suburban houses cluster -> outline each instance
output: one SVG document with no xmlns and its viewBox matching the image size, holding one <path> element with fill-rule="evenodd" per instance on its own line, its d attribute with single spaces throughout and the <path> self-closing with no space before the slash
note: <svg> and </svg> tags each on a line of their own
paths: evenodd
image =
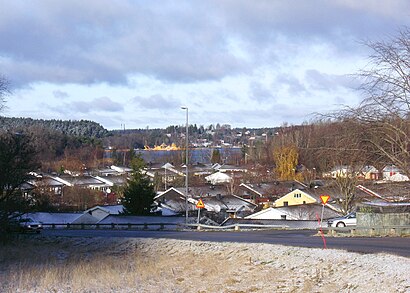
<svg viewBox="0 0 410 293">
<path fill-rule="evenodd" d="M 200 164 L 190 165 L 188 169 L 189 181 L 188 188 L 180 182 L 185 182 L 186 166 L 175 166 L 169 162 L 164 164 L 152 164 L 143 171 L 154 181 L 159 179 L 161 188 L 157 191 L 152 208 L 153 217 L 162 216 L 161 221 L 174 222 L 182 221 L 187 212 L 192 223 L 197 221 L 197 205 L 200 199 L 204 204 L 199 222 L 212 225 L 226 225 L 234 223 L 271 223 L 278 222 L 305 227 L 316 227 L 319 214 L 324 220 L 345 214 L 340 204 L 344 197 L 333 181 L 339 176 L 350 176 L 349 166 L 341 166 L 323 174 L 318 174 L 308 183 L 296 180 L 261 182 L 252 182 L 249 178 L 258 177 L 253 169 L 239 166 L 215 164 Z M 111 166 L 104 169 L 94 170 L 82 173 L 76 173 L 67 171 L 63 174 L 44 174 L 32 173 L 32 179 L 21 187 L 28 194 L 35 192 L 36 188 L 46 188 L 57 198 L 64 200 L 64 191 L 68 186 L 94 190 L 100 192 L 107 200 L 101 205 L 88 207 L 81 212 L 71 213 L 36 213 L 35 217 L 39 220 L 48 223 L 68 223 L 79 224 L 116 223 L 147 220 L 123 215 L 123 208 L 119 203 L 116 191 L 126 184 L 132 171 L 129 167 Z M 365 166 L 358 176 L 358 182 L 355 187 L 355 203 L 362 205 L 383 206 L 400 202 L 409 202 L 410 192 L 408 179 L 396 166 L 389 165 L 379 172 L 374 166 Z M 330 195 L 330 201 L 323 207 L 320 199 L 320 195 Z"/>
</svg>

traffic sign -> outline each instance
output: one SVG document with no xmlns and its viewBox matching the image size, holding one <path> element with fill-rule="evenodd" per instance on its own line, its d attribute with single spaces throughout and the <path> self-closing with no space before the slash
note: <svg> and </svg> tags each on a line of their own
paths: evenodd
<svg viewBox="0 0 410 293">
<path fill-rule="evenodd" d="M 321 195 L 320 198 L 322 202 L 323 205 L 325 205 L 328 201 L 330 198 L 330 196 L 328 195 Z"/>
<path fill-rule="evenodd" d="M 199 200 L 196 205 L 196 208 L 201 209 L 205 207 L 204 203 L 203 203 L 202 199 L 199 199 Z"/>
</svg>

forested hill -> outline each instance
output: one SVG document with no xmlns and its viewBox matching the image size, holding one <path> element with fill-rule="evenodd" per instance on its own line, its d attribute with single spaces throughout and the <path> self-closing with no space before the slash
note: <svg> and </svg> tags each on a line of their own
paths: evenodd
<svg viewBox="0 0 410 293">
<path fill-rule="evenodd" d="M 23 131 L 29 128 L 36 127 L 42 128 L 46 128 L 60 132 L 67 135 L 74 136 L 97 138 L 101 138 L 107 135 L 108 131 L 98 123 L 92 121 L 84 120 L 74 121 L 76 120 L 49 120 L 26 118 L 18 118 L 0 117 L 0 129 L 7 130 Z"/>
</svg>

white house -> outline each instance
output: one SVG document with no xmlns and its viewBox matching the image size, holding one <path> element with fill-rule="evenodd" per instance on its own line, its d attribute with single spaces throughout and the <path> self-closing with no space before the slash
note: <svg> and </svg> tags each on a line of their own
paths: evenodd
<svg viewBox="0 0 410 293">
<path fill-rule="evenodd" d="M 388 165 L 384 167 L 382 171 L 383 179 L 383 180 L 392 181 L 406 181 L 410 180 L 408 178 L 406 175 L 407 178 L 401 177 L 403 176 L 395 176 L 396 174 L 402 175 L 402 171 L 394 165 Z M 393 177 L 394 175 L 395 177 Z"/>
<path fill-rule="evenodd" d="M 227 183 L 231 182 L 232 178 L 228 175 L 224 173 L 220 172 L 216 172 L 216 173 L 210 175 L 206 177 L 205 176 L 205 180 L 213 185 Z"/>
</svg>

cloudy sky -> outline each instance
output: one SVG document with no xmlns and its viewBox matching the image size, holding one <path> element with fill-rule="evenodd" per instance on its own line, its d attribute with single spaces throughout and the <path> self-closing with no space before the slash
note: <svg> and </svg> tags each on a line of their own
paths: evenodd
<svg viewBox="0 0 410 293">
<path fill-rule="evenodd" d="M 229 123 L 234 127 L 274 127 L 284 123 L 299 124 L 310 119 L 312 113 L 329 111 L 345 105 L 355 105 L 362 99 L 356 89 L 359 83 L 350 75 L 367 64 L 368 48 L 361 44 L 366 40 L 381 40 L 396 34 L 401 27 L 410 25 L 410 0 L 303 0 L 287 1 L 283 0 L 123 1 L 99 0 L 42 1 L 0 0 L 0 73 L 10 80 L 13 92 L 8 98 L 6 116 L 51 119 L 84 119 L 96 121 L 108 129 L 129 128 L 154 128 L 185 124 L 185 113 L 181 106 L 188 106 L 190 123 L 201 125 Z"/>
</svg>

